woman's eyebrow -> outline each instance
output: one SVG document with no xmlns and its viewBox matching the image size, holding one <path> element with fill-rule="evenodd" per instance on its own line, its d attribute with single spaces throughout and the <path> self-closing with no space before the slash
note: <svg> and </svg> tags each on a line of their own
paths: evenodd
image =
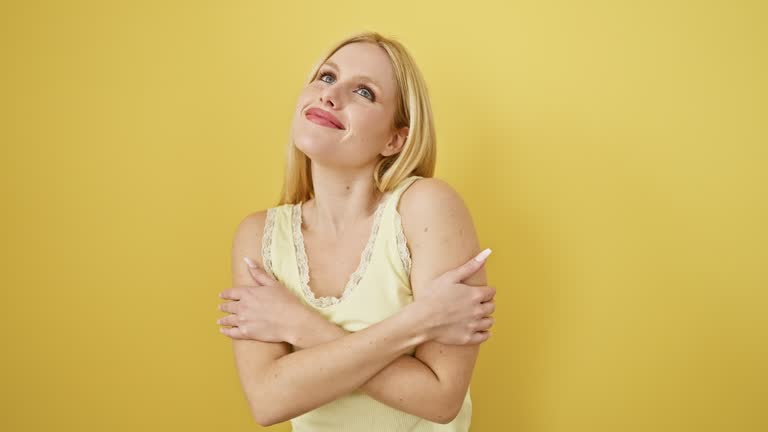
<svg viewBox="0 0 768 432">
<path fill-rule="evenodd" d="M 377 87 L 381 91 L 382 87 L 378 82 L 369 77 L 363 75 L 359 75 L 351 78 L 359 78 L 368 82 L 369 82 Z M 338 66 L 334 62 L 330 61 L 327 61 L 323 64 L 330 66 L 338 71 L 340 70 Z"/>
</svg>

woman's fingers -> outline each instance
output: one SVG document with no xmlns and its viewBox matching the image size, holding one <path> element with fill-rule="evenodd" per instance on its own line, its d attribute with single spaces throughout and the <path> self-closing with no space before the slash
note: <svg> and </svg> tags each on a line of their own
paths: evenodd
<svg viewBox="0 0 768 432">
<path fill-rule="evenodd" d="M 483 342 L 489 339 L 491 335 L 489 331 L 479 331 L 472 334 L 471 339 L 471 344 L 478 344 Z"/>
<path fill-rule="evenodd" d="M 274 279 L 269 276 L 265 271 L 259 268 L 249 268 L 249 271 L 253 279 L 259 284 L 263 286 L 268 285 L 274 282 Z"/>
<path fill-rule="evenodd" d="M 495 303 L 492 301 L 488 301 L 490 302 L 485 302 L 481 304 L 481 307 L 483 311 L 485 316 L 491 315 L 495 310 Z"/>
<path fill-rule="evenodd" d="M 230 314 L 217 320 L 217 324 L 221 325 L 232 326 L 237 326 L 243 323 L 244 321 L 243 317 L 239 315 L 234 314 Z"/>
<path fill-rule="evenodd" d="M 477 328 L 478 331 L 482 330 L 483 331 L 487 330 L 494 324 L 494 320 L 493 317 L 486 317 L 478 321 Z"/>
<path fill-rule="evenodd" d="M 235 339 L 247 339 L 244 328 L 237 327 L 225 328 L 220 328 L 220 332 L 229 337 Z"/>
<path fill-rule="evenodd" d="M 492 301 L 495 296 L 496 292 L 496 288 L 492 286 L 478 286 L 477 289 L 480 293 L 481 301 L 484 302 Z"/>
<path fill-rule="evenodd" d="M 241 287 L 234 287 L 225 290 L 219 293 L 219 297 L 224 299 L 235 300 L 240 300 L 244 294 L 247 288 Z"/>
<path fill-rule="evenodd" d="M 249 258 L 245 257 L 244 259 L 246 262 L 249 272 L 254 280 L 261 285 L 268 285 L 276 281 L 264 270 L 255 265 Z"/>
<path fill-rule="evenodd" d="M 460 282 L 468 278 L 482 268 L 488 256 L 492 251 L 489 249 L 485 249 L 476 256 L 455 269 L 452 269 L 445 273 L 453 282 Z"/>
<path fill-rule="evenodd" d="M 236 312 L 235 307 L 237 306 L 237 302 L 233 301 L 229 301 L 231 302 L 226 302 L 221 304 L 218 306 L 219 310 L 230 313 L 234 313 Z"/>
</svg>

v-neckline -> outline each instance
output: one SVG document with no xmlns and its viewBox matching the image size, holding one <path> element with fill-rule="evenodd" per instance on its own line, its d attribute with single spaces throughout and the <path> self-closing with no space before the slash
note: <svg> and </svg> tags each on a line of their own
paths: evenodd
<svg viewBox="0 0 768 432">
<path fill-rule="evenodd" d="M 299 275 L 302 291 L 306 300 L 314 306 L 322 308 L 331 306 L 341 303 L 355 288 L 363 277 L 371 259 L 385 205 L 388 201 L 393 191 L 387 191 L 382 197 L 375 211 L 372 225 L 367 242 L 361 254 L 357 268 L 348 278 L 344 289 L 340 297 L 330 296 L 317 297 L 310 287 L 309 282 L 309 266 L 302 229 L 302 202 L 293 204 L 292 217 L 293 242 L 296 254 L 297 267 Z"/>
</svg>

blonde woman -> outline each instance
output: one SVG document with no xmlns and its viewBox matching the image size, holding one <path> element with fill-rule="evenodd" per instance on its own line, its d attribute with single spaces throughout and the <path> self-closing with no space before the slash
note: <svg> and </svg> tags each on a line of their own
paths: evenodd
<svg viewBox="0 0 768 432">
<path fill-rule="evenodd" d="M 292 125 L 282 197 L 277 206 L 245 216 L 235 232 L 232 254 L 233 287 L 219 294 L 226 301 L 218 308 L 229 314 L 219 320 L 222 333 L 231 338 L 241 384 L 255 420 L 264 426 L 290 420 L 294 431 L 468 431 L 472 408 L 469 385 L 480 344 L 490 338 L 495 289 L 486 285 L 484 263 L 491 249 L 481 251 L 470 214 L 459 195 L 446 182 L 433 178 L 436 150 L 432 115 L 426 85 L 411 56 L 400 42 L 371 32 L 352 36 L 333 47 L 314 68 L 299 97 Z"/>
</svg>

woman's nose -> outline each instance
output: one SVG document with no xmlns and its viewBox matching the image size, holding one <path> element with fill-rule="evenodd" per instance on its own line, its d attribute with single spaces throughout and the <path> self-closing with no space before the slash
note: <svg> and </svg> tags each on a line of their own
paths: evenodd
<svg viewBox="0 0 768 432">
<path fill-rule="evenodd" d="M 332 107 L 336 107 L 336 102 L 332 99 L 326 95 L 321 95 L 320 99 L 321 105 L 327 105 Z"/>
<path fill-rule="evenodd" d="M 328 105 L 332 107 L 338 107 L 339 103 L 339 98 L 337 86 L 329 86 L 323 90 L 320 94 L 320 101 L 322 105 Z"/>
</svg>

